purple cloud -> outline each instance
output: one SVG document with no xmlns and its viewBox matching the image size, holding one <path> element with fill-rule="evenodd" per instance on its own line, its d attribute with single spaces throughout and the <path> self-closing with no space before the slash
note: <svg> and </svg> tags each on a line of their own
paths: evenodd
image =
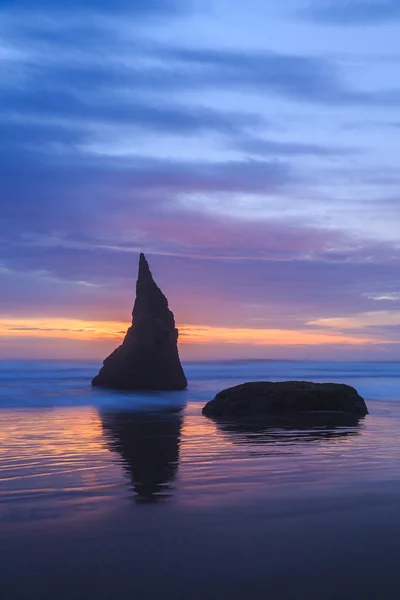
<svg viewBox="0 0 400 600">
<path fill-rule="evenodd" d="M 391 35 L 385 24 L 398 17 L 393 3 L 334 3 L 308 13 L 308 22 L 274 19 L 266 7 L 225 7 L 199 13 L 190 2 L 151 1 L 135 2 L 72 2 L 68 6 L 42 0 L 29 12 L 27 3 L 2 2 L 0 161 L 2 200 L 0 204 L 0 312 L 4 315 L 42 315 L 119 321 L 130 318 L 138 251 L 147 252 L 157 280 L 167 293 L 180 322 L 229 327 L 315 329 L 315 320 L 354 315 L 389 304 L 396 311 L 398 300 L 375 300 L 383 294 L 397 293 L 399 254 L 396 226 L 399 184 L 396 130 L 393 126 L 400 94 L 391 61 L 375 55 L 360 33 L 338 45 L 328 34 L 322 39 L 318 19 L 331 23 L 381 22 L 380 45 Z M 393 341 L 398 331 L 384 333 Z M 359 126 L 350 130 L 345 124 L 358 122 Z"/>
</svg>

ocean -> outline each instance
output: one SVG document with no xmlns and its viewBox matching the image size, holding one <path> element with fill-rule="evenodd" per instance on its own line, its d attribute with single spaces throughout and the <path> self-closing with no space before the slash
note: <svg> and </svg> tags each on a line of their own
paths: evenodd
<svg viewBox="0 0 400 600">
<path fill-rule="evenodd" d="M 235 360 L 184 363 L 190 387 L 182 393 L 119 393 L 90 388 L 90 380 L 98 371 L 100 363 L 65 361 L 0 361 L 0 596 L 3 600 L 156 599 L 323 599 L 399 599 L 398 562 L 400 543 L 400 363 Z M 245 381 L 305 380 L 350 383 L 366 400 L 370 414 L 355 425 L 292 429 L 213 421 L 201 415 L 202 406 L 220 390 Z"/>
</svg>

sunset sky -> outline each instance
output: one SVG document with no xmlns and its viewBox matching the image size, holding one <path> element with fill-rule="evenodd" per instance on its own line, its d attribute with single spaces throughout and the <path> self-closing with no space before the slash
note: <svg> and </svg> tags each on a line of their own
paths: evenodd
<svg viewBox="0 0 400 600">
<path fill-rule="evenodd" d="M 139 252 L 144 251 L 158 285 L 166 293 L 181 333 L 182 358 L 245 357 L 400 360 L 400 78 L 400 0 L 237 0 L 73 0 L 66 2 L 52 0 L 0 0 L 0 249 L 0 358 L 102 358 L 119 343 L 131 318 Z"/>
</svg>

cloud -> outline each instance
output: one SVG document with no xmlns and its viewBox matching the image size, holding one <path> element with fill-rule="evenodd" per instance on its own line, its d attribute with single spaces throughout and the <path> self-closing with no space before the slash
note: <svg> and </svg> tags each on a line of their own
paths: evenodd
<svg viewBox="0 0 400 600">
<path fill-rule="evenodd" d="M 322 57 L 273 52 L 240 52 L 209 49 L 194 49 L 184 48 L 180 49 L 166 48 L 162 54 L 176 64 L 173 77 L 174 85 L 183 85 L 191 87 L 223 86 L 227 88 L 238 88 L 263 90 L 291 100 L 336 106 L 356 105 L 377 106 L 397 106 L 400 96 L 400 88 L 384 89 L 377 91 L 365 91 L 347 86 L 342 79 L 340 67 L 332 60 Z M 153 73 L 154 81 L 167 87 L 171 82 L 171 73 L 159 71 Z M 140 83 L 146 86 L 146 76 Z"/>
<path fill-rule="evenodd" d="M 313 20 L 341 26 L 364 25 L 377 25 L 389 22 L 393 22 L 400 19 L 400 5 L 398 0 L 325 0 L 322 2 L 319 0 L 313 2 L 311 6 L 302 13 Z"/>
<path fill-rule="evenodd" d="M 5 37 L 6 55 L 13 67 L 7 70 L 1 85 L 17 88 L 20 92 L 25 88 L 27 107 L 42 109 L 37 95 L 41 94 L 44 104 L 43 109 L 54 111 L 58 104 L 61 111 L 68 108 L 74 114 L 81 109 L 83 117 L 91 106 L 94 117 L 102 108 L 102 100 L 106 100 L 103 110 L 108 108 L 110 116 L 135 116 L 135 102 L 131 110 L 132 99 L 145 95 L 183 94 L 190 91 L 242 90 L 246 92 L 266 92 L 293 102 L 305 102 L 329 106 L 397 106 L 400 96 L 400 91 L 397 87 L 375 90 L 366 90 L 348 85 L 343 74 L 345 64 L 324 56 L 278 52 L 265 49 L 257 51 L 246 49 L 239 51 L 219 48 L 178 46 L 166 41 L 152 41 L 139 34 L 135 40 L 118 35 L 119 20 L 116 30 L 101 23 L 92 24 L 97 36 L 83 28 L 80 22 L 71 27 L 72 31 L 52 32 L 51 27 L 45 28 L 39 37 L 25 28 L 10 31 Z M 25 102 L 23 98 L 13 97 L 14 103 Z M 36 90 L 36 96 L 28 93 L 32 88 Z M 29 50 L 21 51 L 21 46 Z"/>
<path fill-rule="evenodd" d="M 97 12 L 104 12 L 125 11 L 136 16 L 141 16 L 168 15 L 187 10 L 191 4 L 190 0 L 150 0 L 110 0 L 69 0 L 68 5 L 68 12 L 75 11 L 79 11 L 90 12 L 94 10 Z M 50 10 L 54 13 L 66 11 L 66 7 L 52 0 L 38 0 L 35 4 L 35 10 Z M 20 2 L 16 3 L 15 0 L 0 0 L 0 9 L 24 10 L 29 9 L 29 2 Z"/>
<path fill-rule="evenodd" d="M 344 311 L 368 310 L 377 303 L 369 297 L 383 289 L 389 289 L 396 277 L 398 262 L 390 260 L 394 249 L 388 245 L 372 260 L 374 249 L 365 244 L 365 256 L 360 255 L 358 244 L 338 231 L 320 229 L 301 223 L 291 225 L 284 221 L 247 221 L 212 215 L 175 211 L 170 211 L 138 214 L 139 208 L 130 215 L 123 210 L 117 220 L 111 211 L 106 210 L 99 216 L 101 225 L 95 234 L 90 221 L 84 223 L 81 234 L 69 225 L 62 236 L 16 237 L 12 235 L 2 249 L 3 260 L 9 271 L 7 286 L 3 276 L 1 307 L 13 310 L 26 306 L 26 297 L 30 296 L 29 309 L 34 310 L 59 311 L 90 312 L 109 305 L 107 312 L 120 311 L 117 318 L 123 318 L 133 298 L 133 287 L 139 250 L 148 253 L 158 281 L 169 293 L 172 302 L 183 315 L 179 318 L 190 323 L 190 313 L 207 322 L 231 324 L 256 319 L 266 320 L 269 326 L 289 326 L 299 324 L 308 315 L 340 314 Z M 346 246 L 346 256 L 328 253 L 327 248 Z M 104 285 L 101 290 L 86 284 Z M 181 294 L 183 281 L 186 294 Z"/>
<path fill-rule="evenodd" d="M 367 297 L 374 300 L 381 301 L 388 301 L 392 302 L 395 301 L 400 301 L 400 292 L 379 292 L 381 293 L 371 294 L 367 294 Z"/>
<path fill-rule="evenodd" d="M 400 311 L 370 311 L 372 312 L 357 313 L 350 316 L 346 316 L 318 319 L 308 324 L 327 329 L 333 329 L 337 332 L 353 333 L 358 332 L 366 335 L 370 334 L 375 335 L 383 335 L 387 342 L 393 341 L 398 344 L 399 342 L 398 336 L 400 325 Z"/>
<path fill-rule="evenodd" d="M 112 95 L 104 97 L 90 98 L 80 97 L 75 94 L 52 92 L 27 91 L 26 93 L 4 93 L 0 105 L 3 111 L 3 119 L 7 119 L 6 129 L 2 129 L 0 141 L 12 140 L 21 130 L 26 130 L 27 140 L 32 134 L 39 136 L 42 130 L 45 139 L 47 133 L 53 134 L 56 130 L 61 139 L 67 129 L 73 132 L 81 132 L 82 136 L 93 136 L 93 130 L 104 128 L 109 124 L 126 127 L 134 134 L 144 130 L 159 133 L 172 132 L 176 134 L 198 133 L 202 131 L 214 131 L 226 134 L 232 134 L 247 128 L 263 127 L 266 121 L 259 115 L 236 112 L 214 110 L 195 105 L 187 106 L 177 103 L 142 101 L 135 98 L 128 100 L 118 99 Z M 7 110 L 13 118 L 7 117 Z M 14 115 L 24 115 L 19 119 Z"/>
<path fill-rule="evenodd" d="M 350 155 L 360 151 L 353 148 L 349 148 L 337 146 L 332 146 L 302 142 L 282 141 L 251 136 L 238 137 L 236 144 L 238 148 L 244 152 L 258 156 L 269 156 L 273 155 L 293 157 L 298 156 L 330 157 Z"/>
<path fill-rule="evenodd" d="M 294 50 L 276 40 L 287 39 L 285 29 L 263 32 L 246 43 L 241 28 L 239 39 L 225 20 L 215 21 L 206 38 L 199 33 L 209 21 L 193 18 L 191 2 L 76 2 L 68 5 L 46 1 L 36 3 L 34 12 L 27 2 L 2 4 L 1 42 L 0 167 L 3 195 L 0 205 L 1 313 L 89 319 L 124 321 L 131 312 L 138 251 L 146 251 L 158 282 L 167 294 L 180 322 L 225 328 L 304 331 L 315 334 L 313 321 L 371 311 L 383 293 L 396 290 L 399 250 L 393 236 L 397 202 L 392 188 L 399 182 L 394 140 L 358 132 L 348 135 L 339 124 L 353 112 L 363 124 L 378 120 L 371 111 L 396 109 L 399 96 L 392 77 L 366 75 L 345 52 L 339 59 L 324 52 L 322 45 L 297 42 Z M 386 196 L 395 198 L 390 206 L 380 202 L 384 185 Z M 237 7 L 231 6 L 233 21 L 238 21 Z"/>
<path fill-rule="evenodd" d="M 77 232 L 87 231 L 88 227 L 107 229 L 115 221 L 121 225 L 132 217 L 171 210 L 170 206 L 179 195 L 251 192 L 264 193 L 281 190 L 297 178 L 291 168 L 283 162 L 255 160 L 222 162 L 163 161 L 138 157 L 124 165 L 123 160 L 114 165 L 112 160 L 82 161 L 69 163 L 64 156 L 56 157 L 53 165 L 43 165 L 40 160 L 35 164 L 15 162 L 15 156 L 5 157 L 0 167 L 0 172 L 7 194 L 0 206 L 0 217 L 7 224 L 4 231 L 5 235 L 15 227 L 22 232 L 63 232 L 73 230 Z M 58 202 L 54 201 L 56 191 Z"/>
</svg>

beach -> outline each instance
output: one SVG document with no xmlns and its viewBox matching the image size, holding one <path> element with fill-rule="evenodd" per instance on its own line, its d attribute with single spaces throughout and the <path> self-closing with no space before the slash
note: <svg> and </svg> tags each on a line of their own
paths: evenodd
<svg viewBox="0 0 400 600">
<path fill-rule="evenodd" d="M 92 390 L 89 379 L 98 365 L 90 362 L 37 361 L 5 361 L 0 364 L 0 461 L 2 598 L 17 600 L 24 598 L 258 598 L 399 598 L 400 589 L 396 563 L 400 548 L 399 475 L 399 363 L 352 363 L 277 361 L 217 361 L 184 364 L 190 387 L 184 392 L 134 394 Z M 243 381 L 292 379 L 349 383 L 366 399 L 370 414 L 356 425 L 291 429 L 216 422 L 201 415 L 203 405 L 223 388 Z"/>
</svg>

